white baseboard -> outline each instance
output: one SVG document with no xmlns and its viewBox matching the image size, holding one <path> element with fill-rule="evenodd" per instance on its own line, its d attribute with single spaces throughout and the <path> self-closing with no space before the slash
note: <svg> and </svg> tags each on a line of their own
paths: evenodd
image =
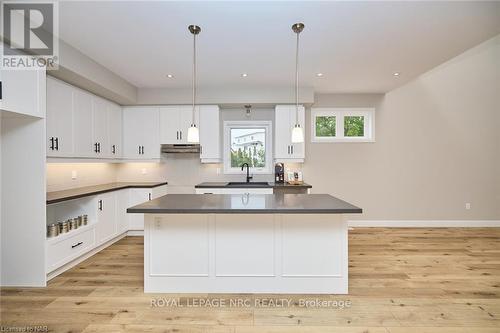
<svg viewBox="0 0 500 333">
<path fill-rule="evenodd" d="M 127 235 L 128 236 L 144 236 L 144 230 L 128 230 Z"/>
<path fill-rule="evenodd" d="M 451 227 L 500 227 L 500 220 L 350 220 L 347 226 L 352 227 L 401 227 L 418 228 Z"/>
</svg>

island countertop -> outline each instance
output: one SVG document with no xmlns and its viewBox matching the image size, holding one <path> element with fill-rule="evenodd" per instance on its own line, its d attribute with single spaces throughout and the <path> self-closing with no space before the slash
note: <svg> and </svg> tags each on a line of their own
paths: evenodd
<svg viewBox="0 0 500 333">
<path fill-rule="evenodd" d="M 327 194 L 252 194 L 248 195 L 234 194 L 168 194 L 161 197 L 127 209 L 127 213 L 164 214 L 204 214 L 208 213 L 223 214 L 298 214 L 339 214 L 362 213 L 362 209 L 344 201 Z"/>
</svg>

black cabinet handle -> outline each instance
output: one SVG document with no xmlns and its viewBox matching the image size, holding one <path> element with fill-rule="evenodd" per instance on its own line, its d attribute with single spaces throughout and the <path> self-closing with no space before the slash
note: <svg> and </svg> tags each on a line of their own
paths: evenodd
<svg viewBox="0 0 500 333">
<path fill-rule="evenodd" d="M 176 131 L 176 137 L 178 141 L 179 139 L 179 131 Z"/>
<path fill-rule="evenodd" d="M 142 154 L 144 154 L 144 146 L 142 146 Z"/>
<path fill-rule="evenodd" d="M 98 144 L 96 143 L 94 143 L 94 152 L 97 153 L 98 153 Z"/>
<path fill-rule="evenodd" d="M 180 140 L 182 140 L 182 131 L 180 131 Z"/>
<path fill-rule="evenodd" d="M 115 154 L 116 152 L 116 145 L 112 145 L 112 154 Z"/>
<path fill-rule="evenodd" d="M 83 244 L 83 242 L 78 242 L 77 244 L 70 246 L 73 248 L 77 247 Z"/>
<path fill-rule="evenodd" d="M 287 146 L 288 150 L 288 154 L 290 154 L 290 146 Z"/>
<path fill-rule="evenodd" d="M 151 201 L 152 200 L 151 193 L 148 193 L 149 201 Z"/>
<path fill-rule="evenodd" d="M 141 146 L 138 146 L 138 148 L 139 152 L 137 153 L 141 154 Z"/>
<path fill-rule="evenodd" d="M 294 147 L 295 146 L 291 145 L 291 153 L 293 156 L 294 152 Z"/>
<path fill-rule="evenodd" d="M 101 212 L 103 209 L 103 204 L 102 200 L 99 200 L 98 202 L 99 204 L 98 208 Z"/>
<path fill-rule="evenodd" d="M 50 148 L 52 150 L 54 150 L 54 146 L 55 148 L 54 143 L 54 137 L 51 137 L 50 140 L 51 143 Z"/>
<path fill-rule="evenodd" d="M 59 148 L 58 137 L 56 137 L 55 140 L 55 150 L 57 150 L 57 152 Z"/>
</svg>

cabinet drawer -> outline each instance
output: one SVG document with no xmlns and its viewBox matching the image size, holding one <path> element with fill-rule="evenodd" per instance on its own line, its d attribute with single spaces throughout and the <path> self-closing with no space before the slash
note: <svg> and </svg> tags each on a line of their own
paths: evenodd
<svg viewBox="0 0 500 333">
<path fill-rule="evenodd" d="M 88 230 L 71 237 L 61 240 L 61 241 L 48 244 L 47 251 L 47 273 L 59 267 L 85 253 L 92 249 L 95 243 L 95 228 L 93 227 Z"/>
</svg>

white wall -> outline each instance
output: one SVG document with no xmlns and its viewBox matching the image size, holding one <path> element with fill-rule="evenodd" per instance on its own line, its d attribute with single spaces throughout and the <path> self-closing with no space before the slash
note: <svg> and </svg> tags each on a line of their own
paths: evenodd
<svg viewBox="0 0 500 333">
<path fill-rule="evenodd" d="M 342 143 L 330 144 L 310 143 L 309 124 L 307 128 L 306 162 L 304 166 L 305 179 L 313 185 L 313 193 L 330 193 L 358 205 L 364 209 L 364 214 L 358 218 L 366 220 L 500 220 L 500 119 L 500 36 L 491 40 L 447 62 L 403 86 L 386 94 L 384 98 L 374 96 L 318 95 L 314 106 L 376 106 L 376 143 Z M 471 203 L 471 210 L 465 210 L 465 202 Z"/>
<path fill-rule="evenodd" d="M 117 165 L 113 163 L 47 163 L 46 175 L 47 179 L 47 191 L 49 192 L 63 190 L 71 188 L 81 187 L 116 182 L 117 178 Z M 76 172 L 76 179 L 72 179 L 72 171 Z"/>
</svg>

